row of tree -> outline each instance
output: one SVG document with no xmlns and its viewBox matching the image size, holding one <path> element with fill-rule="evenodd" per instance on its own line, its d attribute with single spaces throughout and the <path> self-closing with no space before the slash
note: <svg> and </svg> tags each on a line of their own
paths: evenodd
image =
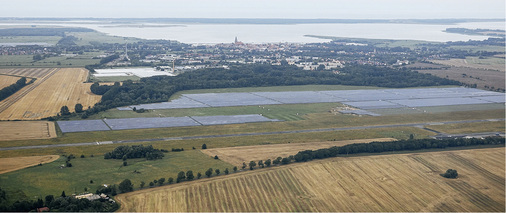
<svg viewBox="0 0 506 213">
<path fill-rule="evenodd" d="M 0 89 L 0 101 L 4 100 L 5 99 L 11 95 L 15 93 L 27 85 L 25 77 L 22 77 L 13 84 L 2 89 Z M 36 79 L 32 79 L 28 84 L 33 83 L 35 80 Z"/>
<path fill-rule="evenodd" d="M 443 149 L 449 147 L 476 146 L 474 145 L 488 145 L 505 144 L 505 138 L 501 137 L 488 137 L 483 139 L 473 138 L 460 138 L 452 139 L 454 138 L 440 140 L 434 139 L 415 139 L 401 140 L 389 142 L 381 142 L 361 143 L 351 144 L 340 147 L 333 147 L 315 150 L 307 150 L 298 152 L 293 159 L 297 162 L 303 162 L 315 159 L 322 159 L 342 155 L 364 153 L 376 153 L 392 151 L 396 151 L 428 149 Z"/>
<path fill-rule="evenodd" d="M 131 146 L 119 146 L 115 148 L 112 152 L 108 152 L 104 154 L 104 159 L 124 159 L 122 160 L 137 158 L 145 158 L 148 160 L 152 160 L 161 159 L 165 156 L 164 155 L 161 150 L 153 148 L 152 144 L 147 146 L 139 145 L 133 145 Z"/>
</svg>

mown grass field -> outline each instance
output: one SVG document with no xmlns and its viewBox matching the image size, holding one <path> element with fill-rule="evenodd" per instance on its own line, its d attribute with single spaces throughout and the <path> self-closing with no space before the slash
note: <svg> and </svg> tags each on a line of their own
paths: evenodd
<svg viewBox="0 0 506 213">
<path fill-rule="evenodd" d="M 23 191 L 28 198 L 33 198 L 33 196 L 60 195 L 63 190 L 69 195 L 75 193 L 82 193 L 86 187 L 90 192 L 94 192 L 103 184 L 118 184 L 125 179 L 130 179 L 136 187 L 134 188 L 139 188 L 140 182 L 145 181 L 148 187 L 149 182 L 163 178 L 167 179 L 170 177 L 176 178 L 178 172 L 183 171 L 192 170 L 196 176 L 198 171 L 203 174 L 209 168 L 215 168 L 223 171 L 226 168 L 232 169 L 233 166 L 225 162 L 214 159 L 198 151 L 199 150 L 190 150 L 182 152 L 173 152 L 165 153 L 165 157 L 160 160 L 150 161 L 143 159 L 131 159 L 127 160 L 129 166 L 122 166 L 123 161 L 112 159 L 106 160 L 101 156 L 90 157 L 88 154 L 85 158 L 80 158 L 80 155 L 76 155 L 76 158 L 71 160 L 72 167 L 60 168 L 61 165 L 65 165 L 66 158 L 62 157 L 55 161 L 41 166 L 34 166 L 26 169 L 15 171 L 0 175 L 0 187 L 11 194 L 20 194 L 15 192 Z M 102 152 L 113 151 L 111 150 L 102 148 Z M 91 179 L 94 183 L 89 183 Z"/>
<path fill-rule="evenodd" d="M 505 212 L 505 180 L 504 147 L 485 149 L 419 153 L 413 154 L 343 157 L 264 169 L 186 183 L 144 190 L 119 195 L 115 198 L 122 204 L 119 211 L 138 212 L 160 211 L 165 212 L 287 212 L 378 212 L 382 211 L 395 212 L 409 211 L 428 212 L 453 211 L 468 211 Z M 449 168 L 456 169 L 460 176 L 456 179 L 445 179 L 439 175 Z"/>
<path fill-rule="evenodd" d="M 468 123 L 457 124 L 437 125 L 432 125 L 427 127 L 429 128 L 438 131 L 450 134 L 466 133 L 470 133 L 493 132 L 504 132 L 505 128 L 505 122 L 503 121 L 497 121 L 495 122 L 490 122 Z"/>
</svg>

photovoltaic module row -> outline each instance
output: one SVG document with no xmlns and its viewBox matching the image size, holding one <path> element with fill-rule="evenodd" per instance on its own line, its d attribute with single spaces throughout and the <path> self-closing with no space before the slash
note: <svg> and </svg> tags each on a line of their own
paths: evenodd
<svg viewBox="0 0 506 213">
<path fill-rule="evenodd" d="M 158 128 L 192 126 L 213 125 L 228 124 L 235 124 L 257 122 L 270 122 L 281 121 L 276 119 L 270 119 L 258 114 L 251 114 L 249 115 L 212 116 L 202 116 L 180 117 L 168 117 L 134 118 L 113 119 L 93 120 L 62 121 L 57 121 L 57 123 L 63 133 L 77 132 L 96 131 L 123 130 L 132 129 Z"/>
<path fill-rule="evenodd" d="M 340 102 L 361 109 L 373 109 L 434 106 L 474 104 L 499 103 L 505 103 L 505 97 L 503 93 L 481 90 L 473 88 L 454 87 L 452 88 L 425 88 L 403 89 L 378 89 L 356 90 L 311 91 L 265 92 L 237 93 L 216 93 L 184 94 L 178 99 L 168 102 L 149 104 L 144 104 L 118 108 L 120 110 L 131 110 L 135 107 L 138 109 L 142 108 L 147 109 L 163 109 L 188 108 L 239 106 L 256 105 L 285 104 Z"/>
</svg>

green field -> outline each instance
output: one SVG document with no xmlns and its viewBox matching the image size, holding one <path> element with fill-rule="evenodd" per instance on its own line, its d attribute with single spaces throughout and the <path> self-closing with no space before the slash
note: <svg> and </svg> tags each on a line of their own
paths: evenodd
<svg viewBox="0 0 506 213">
<path fill-rule="evenodd" d="M 41 43 L 43 42 L 54 45 L 55 44 L 62 38 L 58 36 L 2 36 L 4 37 L 0 37 L 0 43 Z"/>
<path fill-rule="evenodd" d="M 51 194 L 59 196 L 64 189 L 67 195 L 75 193 L 82 193 L 86 187 L 90 192 L 94 192 L 103 184 L 118 184 L 125 179 L 130 179 L 137 189 L 141 181 L 146 182 L 146 186 L 155 179 L 163 178 L 167 179 L 170 177 L 176 178 L 178 172 L 190 170 L 194 171 L 195 177 L 198 171 L 203 174 L 209 168 L 217 168 L 223 171 L 226 167 L 231 171 L 233 166 L 220 160 L 216 160 L 204 154 L 197 150 L 189 150 L 189 151 L 165 153 L 165 157 L 161 160 L 149 161 L 142 159 L 131 159 L 127 160 L 129 166 L 122 166 L 123 160 L 110 159 L 106 160 L 101 156 L 90 157 L 88 154 L 84 159 L 77 155 L 75 159 L 71 160 L 72 167 L 60 168 L 60 165 L 64 165 L 66 158 L 62 157 L 54 162 L 8 173 L 0 175 L 0 187 L 9 192 L 14 192 L 18 191 L 17 196 L 22 196 L 21 190 L 29 198 L 36 196 L 43 196 Z M 90 180 L 94 181 L 90 185 Z"/>
<path fill-rule="evenodd" d="M 33 55 L 4 55 L 0 56 L 0 67 L 7 67 L 14 68 L 29 67 L 27 68 L 34 67 L 40 68 L 43 67 L 49 67 L 53 68 L 62 67 L 83 67 L 87 65 L 99 63 L 100 59 L 92 59 L 93 56 L 101 53 L 97 52 L 95 53 L 87 53 L 73 57 L 61 56 L 57 56 L 49 57 L 39 61 L 33 61 Z"/>
</svg>

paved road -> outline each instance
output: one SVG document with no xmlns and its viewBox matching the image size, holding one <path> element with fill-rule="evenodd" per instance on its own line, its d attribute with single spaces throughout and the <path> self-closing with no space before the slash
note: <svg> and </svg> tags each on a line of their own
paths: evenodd
<svg viewBox="0 0 506 213">
<path fill-rule="evenodd" d="M 383 128 L 406 127 L 414 127 L 425 128 L 425 126 L 446 124 L 467 123 L 483 122 L 502 121 L 506 120 L 506 119 L 500 119 L 471 120 L 439 122 L 418 123 L 390 125 L 368 126 L 349 127 L 335 128 L 315 129 L 303 130 L 279 131 L 275 132 L 262 132 L 248 133 L 232 134 L 216 135 L 194 136 L 177 137 L 161 138 L 150 139 L 128 140 L 113 141 L 93 142 L 76 143 L 66 144 L 43 145 L 31 146 L 24 146 L 12 147 L 0 148 L 0 151 L 10 150 L 31 149 L 51 148 L 58 147 L 85 146 L 93 145 L 116 144 L 126 143 L 147 142 L 161 141 L 182 140 L 200 139 L 229 137 L 248 136 L 268 135 L 300 133 L 323 132 L 336 131 L 355 130 L 372 129 Z"/>
</svg>

